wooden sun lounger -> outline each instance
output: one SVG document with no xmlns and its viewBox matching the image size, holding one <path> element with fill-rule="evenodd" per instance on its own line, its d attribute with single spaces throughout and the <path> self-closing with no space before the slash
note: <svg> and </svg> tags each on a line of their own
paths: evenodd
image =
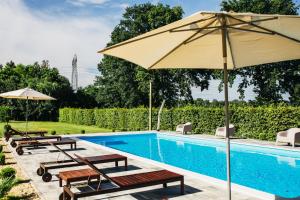
<svg viewBox="0 0 300 200">
<path fill-rule="evenodd" d="M 34 147 L 32 148 L 37 148 L 43 146 L 49 146 L 53 144 L 58 145 L 70 145 L 71 150 L 72 149 L 77 149 L 76 140 L 71 139 L 67 138 L 65 138 L 59 141 L 44 141 L 42 142 L 34 140 L 24 141 L 22 141 L 18 142 L 17 146 L 16 151 L 18 154 L 19 155 L 23 155 L 24 151 L 23 148 Z"/>
<path fill-rule="evenodd" d="M 70 159 L 66 160 L 61 160 L 45 162 L 40 163 L 40 167 L 37 170 L 37 174 L 42 177 L 43 182 L 48 182 L 52 180 L 52 174 L 48 172 L 50 171 L 48 170 L 54 169 L 58 169 L 70 167 L 82 166 L 86 165 L 86 164 L 77 158 L 74 158 L 69 154 L 54 144 L 52 144 L 52 145 L 67 157 Z M 117 154 L 111 154 L 107 155 L 93 156 L 87 157 L 83 157 L 93 164 L 99 164 L 104 163 L 115 162 L 115 166 L 118 167 L 119 165 L 119 161 L 124 161 L 125 166 L 125 170 L 127 170 L 127 158 L 128 157 Z M 61 178 L 60 181 L 60 187 L 62 187 L 62 180 L 66 181 L 68 184 L 68 182 L 72 182 L 70 179 L 70 181 L 66 178 Z"/>
<path fill-rule="evenodd" d="M 81 173 L 78 169 L 75 174 L 79 174 L 78 177 L 82 178 L 84 173 L 86 173 L 86 177 L 88 177 L 88 179 L 86 187 L 81 184 L 73 185 L 70 184 L 63 187 L 63 193 L 59 197 L 60 200 L 65 200 L 70 199 L 77 200 L 78 198 L 85 197 L 109 193 L 138 188 L 145 187 L 162 184 L 164 188 L 167 187 L 167 183 L 180 181 L 180 190 L 181 194 L 184 194 L 184 176 L 167 170 L 162 170 L 150 172 L 129 175 L 113 177 L 108 176 L 86 159 L 79 156 L 75 154 L 78 158 L 87 164 L 98 176 L 100 181 L 90 181 L 91 174 L 87 173 L 87 169 L 83 169 Z M 102 187 L 102 185 L 110 182 L 110 187 Z M 106 180 L 101 181 L 102 175 Z M 79 192 L 74 190 L 75 188 L 79 190 Z"/>
<path fill-rule="evenodd" d="M 12 137 L 10 136 L 17 135 L 21 136 L 32 135 L 38 135 L 42 137 L 46 134 L 47 134 L 47 131 L 42 130 L 38 131 L 26 131 L 28 132 L 18 130 L 13 128 L 11 128 L 7 131 L 9 132 L 6 132 L 4 136 L 5 136 L 5 140 L 8 141 L 10 141 L 8 140 Z"/>
<path fill-rule="evenodd" d="M 17 142 L 24 141 L 33 141 L 42 140 L 46 140 L 57 139 L 55 140 L 59 141 L 61 140 L 61 136 L 42 136 L 40 137 L 28 137 L 16 138 L 12 138 L 11 143 L 10 141 L 10 145 L 14 148 L 17 146 Z"/>
</svg>

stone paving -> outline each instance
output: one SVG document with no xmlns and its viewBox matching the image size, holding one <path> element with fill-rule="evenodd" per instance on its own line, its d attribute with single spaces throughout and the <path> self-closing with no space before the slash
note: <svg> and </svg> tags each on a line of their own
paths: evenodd
<svg viewBox="0 0 300 200">
<path fill-rule="evenodd" d="M 175 183 L 168 185 L 168 188 L 164 188 L 160 185 L 156 186 L 137 189 L 91 197 L 81 199 L 107 200 L 105 199 L 116 200 L 114 199 L 123 200 L 132 200 L 136 199 L 141 200 L 169 199 L 180 200 L 194 200 L 198 199 L 217 200 L 226 199 L 226 188 L 222 187 L 219 185 L 211 183 L 189 175 L 185 175 L 185 195 L 180 195 L 179 190 L 179 183 Z M 63 155 L 58 152 L 52 147 L 48 147 L 29 151 L 25 150 L 24 155 L 20 156 L 16 155 L 14 149 L 11 149 L 13 152 L 19 165 L 31 180 L 33 185 L 37 190 L 42 199 L 49 200 L 57 200 L 59 195 L 63 189 L 59 187 L 57 178 L 54 175 L 51 182 L 46 183 L 41 180 L 41 177 L 35 174 L 40 162 L 51 161 L 55 161 L 59 159 L 66 159 Z M 105 170 L 110 176 L 114 176 L 151 171 L 162 169 L 155 165 L 136 159 L 129 158 L 128 162 L 129 166 L 128 171 L 124 171 L 122 167 L 114 168 L 114 163 L 105 164 L 101 164 L 101 168 Z M 92 156 L 113 153 L 98 147 L 95 145 L 90 145 L 83 141 L 78 141 L 76 153 L 77 153 L 83 156 Z M 254 200 L 263 199 L 260 197 L 255 197 L 239 191 L 233 191 L 233 200 Z M 70 170 L 73 168 L 67 168 L 60 170 L 55 170 L 49 171 L 53 174 L 59 173 L 58 171 Z M 254 144 L 263 143 L 266 145 L 271 143 L 252 141 Z M 67 150 L 71 155 L 76 152 L 73 150 Z M 193 137 L 204 137 L 212 138 L 209 136 L 190 136 Z M 235 141 L 250 142 L 245 140 L 237 140 Z M 83 168 L 87 168 L 83 166 L 84 167 L 76 167 L 76 169 Z M 273 199 L 280 200 L 277 197 Z M 66 150 L 69 146 L 65 146 Z M 119 164 L 122 166 L 123 162 Z"/>
</svg>

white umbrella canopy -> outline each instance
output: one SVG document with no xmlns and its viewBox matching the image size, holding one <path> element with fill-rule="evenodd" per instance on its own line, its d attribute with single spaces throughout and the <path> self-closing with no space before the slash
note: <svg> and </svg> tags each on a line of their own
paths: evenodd
<svg viewBox="0 0 300 200">
<path fill-rule="evenodd" d="M 21 99 L 26 100 L 26 117 L 25 115 L 26 123 L 26 131 L 27 133 L 28 125 L 28 100 L 56 100 L 56 99 L 52 97 L 39 92 L 27 87 L 28 88 L 25 88 L 13 91 L 2 93 L 1 92 L 0 97 L 4 98 L 15 99 Z"/>
<path fill-rule="evenodd" d="M 34 90 L 30 88 L 23 88 L 25 89 L 21 89 L 0 94 L 0 97 L 7 98 L 16 99 L 20 99 L 37 100 L 57 100 L 54 98 L 49 96 Z"/>
<path fill-rule="evenodd" d="M 224 69 L 225 120 L 226 133 L 229 133 L 228 90 L 228 70 L 261 64 L 290 60 L 300 59 L 300 16 L 274 15 L 268 15 L 249 13 L 207 12 L 198 12 L 188 17 L 157 29 L 99 51 L 101 53 L 121 58 L 129 61 L 148 69 L 184 68 L 197 69 Z M 228 193 L 228 199 L 231 199 L 230 151 L 230 139 L 228 134 L 226 135 L 227 147 L 227 171 Z"/>
<path fill-rule="evenodd" d="M 126 41 L 104 49 L 98 52 L 108 55 L 112 55 L 129 61 L 148 69 L 177 68 L 190 68 L 223 69 L 222 44 L 222 30 L 223 16 L 225 19 L 225 26 L 228 34 L 226 39 L 228 56 L 228 69 L 238 68 L 279 61 L 297 59 L 300 57 L 300 16 L 272 15 L 267 15 L 248 13 L 228 13 L 200 12 L 186 18 L 154 30 Z"/>
</svg>

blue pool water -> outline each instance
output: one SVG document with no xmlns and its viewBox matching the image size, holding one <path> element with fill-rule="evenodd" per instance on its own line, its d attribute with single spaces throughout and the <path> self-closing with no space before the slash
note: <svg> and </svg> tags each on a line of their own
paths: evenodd
<svg viewBox="0 0 300 200">
<path fill-rule="evenodd" d="M 125 152 L 188 170 L 219 179 L 226 180 L 226 164 L 225 143 L 221 141 L 195 139 L 179 136 L 173 136 L 165 134 L 136 134 L 126 135 L 102 136 L 80 137 L 81 139 Z M 283 150 L 272 148 L 238 144 L 231 144 L 231 155 L 232 182 L 245 186 L 273 194 L 281 197 L 290 198 L 300 197 L 300 152 Z"/>
</svg>

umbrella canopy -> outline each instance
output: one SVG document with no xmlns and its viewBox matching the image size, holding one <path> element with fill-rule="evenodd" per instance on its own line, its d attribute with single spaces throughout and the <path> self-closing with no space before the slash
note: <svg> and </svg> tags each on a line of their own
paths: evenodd
<svg viewBox="0 0 300 200">
<path fill-rule="evenodd" d="M 34 90 L 30 88 L 23 88 L 25 89 L 21 89 L 0 94 L 0 97 L 4 98 L 17 99 L 22 99 L 26 100 L 26 113 L 25 117 L 26 121 L 26 125 L 25 129 L 27 134 L 28 124 L 28 100 L 57 100 L 54 98 L 49 96 Z"/>
<path fill-rule="evenodd" d="M 227 147 L 226 151 L 227 157 L 227 169 L 228 199 L 231 199 L 230 151 L 229 125 L 228 96 L 228 69 L 232 69 L 261 64 L 296 59 L 300 59 L 300 16 L 272 15 L 267 15 L 248 13 L 206 12 L 199 12 L 193 15 L 118 44 L 106 48 L 98 52 L 108 55 L 119 57 L 134 63 L 148 69 L 180 68 L 203 69 L 224 69 L 224 75 L 225 117 L 226 137 Z"/>
<path fill-rule="evenodd" d="M 56 100 L 56 99 L 47 95 L 41 93 L 30 88 L 23 88 L 25 89 L 21 89 L 0 94 L 0 97 L 6 98 L 19 99 L 37 100 Z"/>
<path fill-rule="evenodd" d="M 238 68 L 266 63 L 297 59 L 300 57 L 300 16 L 272 15 L 267 15 L 247 13 L 224 13 L 200 12 L 186 18 L 154 30 L 134 38 L 99 51 L 101 53 L 118 57 L 129 61 L 148 69 L 177 68 L 190 68 L 223 69 L 222 44 L 221 30 L 224 25 L 227 30 L 226 49 L 228 55 L 228 59 L 227 63 L 228 69 Z"/>
</svg>

